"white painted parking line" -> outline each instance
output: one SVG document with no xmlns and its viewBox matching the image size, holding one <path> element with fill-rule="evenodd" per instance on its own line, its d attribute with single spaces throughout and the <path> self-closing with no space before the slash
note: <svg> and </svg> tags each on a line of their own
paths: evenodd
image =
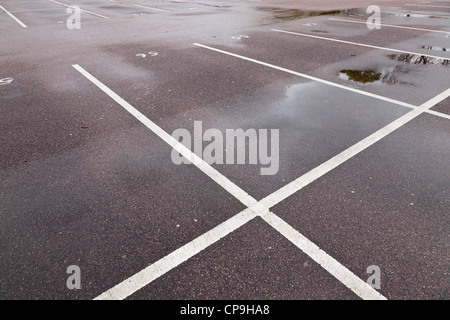
<svg viewBox="0 0 450 320">
<path fill-rule="evenodd" d="M 443 57 L 414 52 L 407 51 L 390 48 L 371 45 L 353 42 L 336 39 L 306 34 L 288 31 L 276 29 L 271 29 L 272 31 L 289 34 L 305 37 L 313 38 L 317 39 L 330 41 L 342 43 L 346 44 L 359 46 L 371 48 L 379 50 L 409 54 L 423 56 L 438 59 L 446 60 L 450 60 L 450 57 Z"/>
<path fill-rule="evenodd" d="M 240 188 L 219 172 L 174 138 L 123 99 L 85 70 L 80 65 L 73 65 L 74 68 L 114 100 L 138 120 L 153 132 L 197 167 L 214 181 L 231 194 L 242 203 L 248 207 L 257 202 L 254 198 Z"/>
<path fill-rule="evenodd" d="M 425 7 L 429 7 L 444 8 L 450 9 L 450 6 L 444 6 L 434 5 L 422 4 L 424 5 L 418 4 L 404 4 L 407 6 L 412 6 Z"/>
<path fill-rule="evenodd" d="M 147 6 L 141 5 L 136 4 L 127 2 L 121 2 L 112 0 L 108 0 L 111 2 L 120 4 L 125 5 L 137 7 L 143 8 L 156 11 L 163 12 L 171 12 L 171 11 L 163 9 L 156 8 Z"/>
<path fill-rule="evenodd" d="M 246 209 L 238 214 L 183 246 L 176 250 L 127 279 L 98 296 L 93 300 L 121 300 L 126 298 L 189 259 L 207 248 L 213 244 L 239 228 L 257 216 L 250 209 Z"/>
<path fill-rule="evenodd" d="M 301 250 L 348 288 L 361 298 L 365 300 L 387 300 L 384 296 L 371 287 L 370 285 L 363 281 L 357 276 L 309 240 L 287 223 L 276 215 L 271 212 L 261 216 L 265 221 L 282 235 Z"/>
<path fill-rule="evenodd" d="M 427 29 L 411 27 L 402 26 L 385 24 L 380 24 L 381 26 L 394 28 L 398 28 L 411 30 L 422 31 L 439 33 L 450 34 L 450 31 L 439 30 L 431 29 Z M 329 20 L 336 21 L 352 23 L 363 24 L 367 25 L 367 22 L 365 21 L 359 21 L 343 19 L 331 18 L 329 18 Z"/>
<path fill-rule="evenodd" d="M 297 76 L 328 85 L 342 89 L 359 94 L 387 102 L 413 109 L 416 109 L 420 107 L 408 103 L 393 99 L 382 96 L 357 89 L 352 88 L 329 81 L 297 72 L 292 70 L 277 66 L 254 59 L 211 47 L 196 43 L 194 45 L 207 49 L 228 55 L 235 57 L 271 68 L 289 73 Z M 439 112 L 426 110 L 425 112 L 445 118 L 448 118 L 447 115 Z"/>
<path fill-rule="evenodd" d="M 0 6 L 0 8 L 12 18 L 20 25 L 24 28 L 26 28 L 28 27 L 17 18 L 12 14 L 6 10 L 3 6 Z"/>
<path fill-rule="evenodd" d="M 94 13 L 90 11 L 85 10 L 80 8 L 80 11 L 95 16 L 105 19 L 106 19 L 110 18 L 99 14 Z M 72 7 L 77 5 L 73 4 L 75 5 L 69 5 L 53 0 L 48 0 L 54 3 L 62 5 L 68 7 Z"/>
</svg>

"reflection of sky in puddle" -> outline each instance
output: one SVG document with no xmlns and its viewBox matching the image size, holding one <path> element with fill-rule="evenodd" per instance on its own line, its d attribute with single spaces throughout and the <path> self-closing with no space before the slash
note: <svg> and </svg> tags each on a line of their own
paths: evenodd
<svg viewBox="0 0 450 320">
<path fill-rule="evenodd" d="M 407 73 L 406 70 L 397 66 L 392 67 L 388 67 L 376 69 L 356 70 L 341 70 L 339 73 L 339 78 L 343 80 L 350 81 L 355 83 L 364 84 L 409 84 L 406 82 L 398 80 L 397 75 L 400 73 Z"/>
</svg>

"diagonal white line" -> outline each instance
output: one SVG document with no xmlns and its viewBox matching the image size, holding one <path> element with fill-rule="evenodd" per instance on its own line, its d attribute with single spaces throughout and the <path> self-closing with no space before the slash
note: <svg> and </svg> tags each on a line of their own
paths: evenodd
<svg viewBox="0 0 450 320">
<path fill-rule="evenodd" d="M 1 9 L 6 13 L 19 24 L 24 28 L 26 28 L 28 27 L 17 18 L 12 14 L 6 10 L 3 6 L 0 6 Z"/>
<path fill-rule="evenodd" d="M 450 57 L 443 57 L 426 54 L 407 51 L 390 48 L 371 45 L 353 42 L 336 39 L 306 34 L 288 31 L 275 29 L 271 29 L 272 31 L 289 34 L 305 37 L 315 38 L 317 39 L 331 41 L 336 42 L 353 45 L 371 48 L 379 50 L 409 54 L 423 56 L 437 59 L 446 60 L 450 60 Z"/>
<path fill-rule="evenodd" d="M 427 29 L 411 27 L 394 25 L 384 24 L 379 24 L 382 26 L 387 27 L 404 29 L 421 31 L 432 32 L 449 34 L 450 32 L 450 31 L 437 30 L 433 29 Z M 367 24 L 367 22 L 363 21 L 348 20 L 346 19 L 329 18 L 329 20 L 336 21 L 353 23 L 362 24 Z"/>
<path fill-rule="evenodd" d="M 207 163 L 169 134 L 164 131 L 157 125 L 123 99 L 102 83 L 90 74 L 79 65 L 73 65 L 74 68 L 109 96 L 114 100 L 143 124 L 168 144 L 182 155 L 223 188 L 248 207 L 257 202 L 256 200 Z"/>
</svg>

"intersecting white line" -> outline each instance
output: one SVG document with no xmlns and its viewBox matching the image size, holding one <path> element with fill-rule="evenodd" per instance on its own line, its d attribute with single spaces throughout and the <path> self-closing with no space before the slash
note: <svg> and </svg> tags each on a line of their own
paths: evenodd
<svg viewBox="0 0 450 320">
<path fill-rule="evenodd" d="M 445 60 L 450 60 L 450 57 L 445 57 L 430 55 L 429 54 L 413 52 L 402 50 L 390 48 L 371 45 L 359 43 L 348 41 L 318 36 L 306 34 L 295 32 L 288 31 L 276 29 L 271 29 L 271 30 L 276 32 L 290 34 L 298 36 L 313 38 L 323 40 L 331 41 L 336 42 L 353 45 L 371 48 L 373 49 L 402 53 L 416 55 L 428 57 Z"/>
<path fill-rule="evenodd" d="M 256 217 L 259 216 L 346 286 L 363 299 L 374 299 L 385 300 L 386 298 L 317 246 L 276 215 L 269 211 L 270 207 L 280 202 L 330 171 L 421 114 L 450 95 L 450 88 L 427 102 L 420 107 L 411 111 L 350 148 L 284 187 L 258 202 L 238 187 L 219 173 L 219 182 L 212 172 L 216 171 L 206 163 L 151 121 L 98 80 L 78 65 L 72 65 L 75 69 L 117 102 L 161 138 L 192 162 L 215 181 L 225 188 L 249 207 L 233 217 L 154 263 L 95 298 L 99 300 L 108 299 L 124 299 L 203 250 Z M 224 187 L 220 176 L 224 178 L 226 182 Z M 232 183 L 232 189 L 227 185 Z"/>
<path fill-rule="evenodd" d="M 0 6 L 0 8 L 12 18 L 19 24 L 24 28 L 27 28 L 27 26 L 23 23 L 21 21 L 8 11 L 2 6 Z"/>
<path fill-rule="evenodd" d="M 432 32 L 449 34 L 450 32 L 450 31 L 437 30 L 433 29 L 427 29 L 411 27 L 402 26 L 385 24 L 379 24 L 382 26 L 387 27 L 404 29 L 421 31 Z M 363 24 L 367 24 L 367 22 L 363 21 L 348 20 L 346 19 L 329 18 L 329 20 L 336 21 L 347 22 L 352 23 Z"/>
</svg>

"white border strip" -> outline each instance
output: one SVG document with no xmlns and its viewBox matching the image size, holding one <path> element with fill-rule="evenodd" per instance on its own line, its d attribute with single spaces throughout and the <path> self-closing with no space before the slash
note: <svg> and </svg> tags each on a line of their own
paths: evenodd
<svg viewBox="0 0 450 320">
<path fill-rule="evenodd" d="M 27 26 L 23 23 L 21 21 L 8 11 L 2 6 L 0 6 L 0 8 L 12 18 L 19 24 L 24 28 L 27 28 Z"/>
<path fill-rule="evenodd" d="M 381 26 L 395 28 L 399 28 L 404 29 L 421 31 L 432 32 L 448 34 L 450 34 L 450 31 L 437 30 L 431 29 L 427 29 L 410 27 L 394 25 L 384 24 L 380 24 Z M 336 21 L 353 23 L 362 24 L 367 24 L 367 22 L 343 19 L 331 18 L 329 18 L 329 20 Z"/>
<path fill-rule="evenodd" d="M 104 19 L 108 19 L 110 18 L 99 14 L 94 13 L 90 11 L 85 10 L 80 8 L 80 11 L 90 14 L 94 16 L 96 16 Z M 69 5 L 53 0 L 48 0 L 54 3 L 62 5 L 68 7 L 72 7 L 77 5 L 73 4 L 75 5 Z"/>
<path fill-rule="evenodd" d="M 444 57 L 431 55 L 423 53 L 412 52 L 408 51 L 389 48 L 359 43 L 342 40 L 324 37 L 306 34 L 288 31 L 276 29 L 271 29 L 271 30 L 276 32 L 290 34 L 304 37 L 308 37 L 318 39 L 336 42 L 353 45 L 371 48 L 374 49 L 387 51 L 394 52 L 410 54 L 415 55 L 424 56 L 432 58 L 446 60 L 450 60 L 450 57 Z"/>
</svg>

